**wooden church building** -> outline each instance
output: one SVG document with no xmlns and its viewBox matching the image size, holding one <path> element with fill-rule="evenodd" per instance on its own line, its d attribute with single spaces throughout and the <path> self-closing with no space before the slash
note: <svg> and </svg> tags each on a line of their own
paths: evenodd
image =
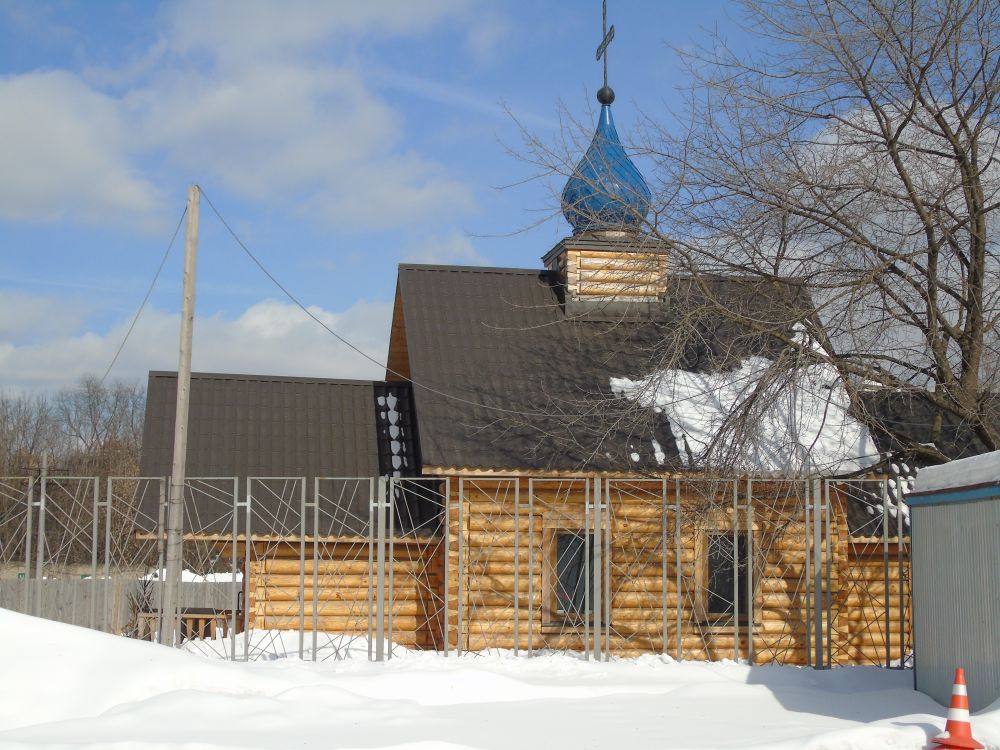
<svg viewBox="0 0 1000 750">
<path fill-rule="evenodd" d="M 221 500 L 191 488 L 185 530 L 190 547 L 202 542 L 244 571 L 241 613 L 250 627 L 380 636 L 400 646 L 443 650 L 570 649 L 615 655 L 666 653 L 678 658 L 744 658 L 763 663 L 888 663 L 909 649 L 908 570 L 905 547 L 909 532 L 902 503 L 890 516 L 876 484 L 774 471 L 709 475 L 695 466 L 666 409 L 637 405 L 611 386 L 615 379 L 646 377 L 669 349 L 672 366 L 689 373 L 731 371 L 749 357 L 778 356 L 781 340 L 739 324 L 739 317 L 768 322 L 785 335 L 811 308 L 800 287 L 727 277 L 697 281 L 670 272 L 671 248 L 642 233 L 651 194 L 618 139 L 611 113 L 612 91 L 600 90 L 601 115 L 592 143 L 563 191 L 563 210 L 573 232 L 545 254 L 540 269 L 401 264 L 398 273 L 385 378 L 382 382 L 200 373 L 192 375 L 187 476 L 234 478 L 235 489 Z M 150 372 L 141 475 L 170 475 L 176 373 Z M 701 317 L 707 284 L 735 315 Z"/>
</svg>

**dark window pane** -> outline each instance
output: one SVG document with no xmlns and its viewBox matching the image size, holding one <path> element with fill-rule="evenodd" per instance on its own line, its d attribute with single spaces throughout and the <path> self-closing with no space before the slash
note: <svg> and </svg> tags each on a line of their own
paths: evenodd
<svg viewBox="0 0 1000 750">
<path fill-rule="evenodd" d="M 749 588 L 747 584 L 747 538 L 745 533 L 737 533 L 736 538 L 736 551 L 737 563 L 734 569 L 734 538 L 732 533 L 709 535 L 708 564 L 708 593 L 707 610 L 710 615 L 733 615 L 735 609 L 736 583 L 736 576 L 739 575 L 740 605 L 740 617 L 747 616 L 750 610 Z"/>
<path fill-rule="evenodd" d="M 556 582 L 557 610 L 559 614 L 578 617 L 591 614 L 593 610 L 593 578 L 596 574 L 593 563 L 593 540 L 591 535 L 587 534 L 567 532 L 557 534 L 556 543 L 557 560 L 556 565 Z M 586 575 L 588 564 L 590 569 L 591 579 L 591 606 L 587 607 Z"/>
</svg>

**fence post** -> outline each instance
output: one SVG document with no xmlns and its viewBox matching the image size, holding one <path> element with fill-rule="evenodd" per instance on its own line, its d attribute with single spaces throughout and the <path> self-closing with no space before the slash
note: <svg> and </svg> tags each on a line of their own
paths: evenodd
<svg viewBox="0 0 1000 750">
<path fill-rule="evenodd" d="M 167 484 L 170 478 L 160 477 L 159 482 L 157 519 L 157 572 L 156 576 L 157 584 L 157 600 L 155 628 L 155 637 L 157 642 L 161 642 L 161 636 L 163 625 L 163 616 L 165 581 L 165 532 L 167 497 Z M 234 532 L 234 553 L 235 555 L 235 530 Z M 235 630 L 235 618 L 232 629 Z M 236 610 L 234 606 L 234 619 Z"/>
<path fill-rule="evenodd" d="M 587 537 L 592 531 L 591 508 L 593 493 L 592 484 L 588 478 L 584 480 L 585 491 L 584 524 L 583 538 L 584 552 L 583 556 L 584 562 L 584 615 L 583 619 L 584 629 L 583 645 L 585 657 L 589 661 L 592 655 L 590 624 L 589 612 L 591 607 L 592 587 L 591 574 L 592 561 L 587 546 Z"/>
<path fill-rule="evenodd" d="M 681 660 L 683 656 L 682 621 L 682 540 L 681 525 L 682 519 L 680 477 L 675 477 L 675 577 L 677 601 L 675 608 L 676 625 L 677 659 Z"/>
<path fill-rule="evenodd" d="M 748 663 L 752 665 L 754 661 L 754 624 L 755 606 L 754 573 L 754 545 L 753 522 L 754 515 L 753 500 L 753 480 L 748 475 L 746 489 L 747 573 L 746 579 L 748 607 L 747 617 Z"/>
<path fill-rule="evenodd" d="M 884 478 L 881 482 L 882 498 L 882 526 L 883 548 L 883 580 L 884 586 L 883 593 L 884 615 L 885 667 L 891 668 L 891 616 L 889 586 L 888 515 L 888 482 Z"/>
<path fill-rule="evenodd" d="M 384 645 L 385 563 L 385 527 L 386 521 L 384 500 L 386 489 L 386 481 L 385 477 L 378 477 L 377 490 L 375 501 L 375 506 L 377 530 L 376 585 L 375 659 L 379 662 L 385 661 Z"/>
<path fill-rule="evenodd" d="M 899 653 L 900 657 L 899 668 L 905 670 L 906 626 L 905 590 L 905 583 L 903 569 L 903 506 L 901 489 L 897 486 L 897 540 L 897 569 L 899 584 L 899 634 L 900 640 Z"/>
<path fill-rule="evenodd" d="M 514 629 L 513 652 L 515 657 L 519 655 L 520 615 L 520 528 L 520 479 L 515 477 L 514 514 L 514 542 L 515 546 L 514 563 Z"/>
<path fill-rule="evenodd" d="M 368 584 L 367 597 L 367 625 L 368 657 L 369 661 L 374 661 L 374 621 L 375 599 L 374 587 L 377 574 L 375 566 L 376 562 L 374 553 L 376 541 L 375 503 L 377 502 L 377 489 L 376 478 L 370 477 L 368 481 L 369 488 L 368 538 L 367 549 L 368 553 L 367 580 Z"/>
<path fill-rule="evenodd" d="M 450 477 L 446 477 L 444 481 L 444 499 L 443 504 L 444 508 L 443 539 L 443 639 L 444 656 L 449 657 L 450 627 L 450 527 L 451 512 L 450 489 Z"/>
<path fill-rule="evenodd" d="M 244 571 L 244 575 L 238 591 L 236 578 L 238 567 L 238 510 L 239 506 L 238 497 L 234 490 L 232 501 L 231 528 L 232 539 L 230 556 L 231 572 L 231 582 L 230 597 L 231 609 L 230 646 L 230 657 L 231 661 L 236 661 L 236 635 L 238 619 L 245 621 L 245 612 L 248 608 L 248 603 L 244 598 L 243 605 L 244 613 L 239 613 L 240 590 L 249 586 L 248 577 L 248 571 Z M 244 640 L 249 639 L 249 635 L 244 628 L 243 633 Z"/>
<path fill-rule="evenodd" d="M 246 494 L 245 511 L 245 536 L 243 574 L 243 589 L 244 593 L 243 612 L 244 626 L 243 631 L 244 661 L 249 661 L 250 638 L 249 615 L 249 599 L 251 568 L 251 556 L 253 547 L 252 536 L 252 517 L 253 513 L 252 496 L 249 479 L 246 479 L 248 485 Z M 233 502 L 238 505 L 239 494 L 238 489 L 238 478 L 234 478 Z"/>
<path fill-rule="evenodd" d="M 318 555 L 319 539 L 319 513 L 320 481 L 319 477 L 314 477 L 312 511 L 312 536 L 313 540 L 312 555 L 312 563 L 313 567 L 312 578 L 312 661 L 317 661 L 318 637 L 318 609 L 319 603 L 318 588 L 318 577 L 319 559 Z"/>
<path fill-rule="evenodd" d="M 46 545 L 45 533 L 48 466 L 48 455 L 43 453 L 42 460 L 40 483 L 38 528 L 37 537 L 34 616 L 42 617 L 41 603 L 44 575 L 44 561 Z"/>
<path fill-rule="evenodd" d="M 660 497 L 661 505 L 661 590 L 662 646 L 661 651 L 665 656 L 668 652 L 668 619 L 669 615 L 668 608 L 668 556 L 667 533 L 668 529 L 667 520 L 667 481 L 664 477 L 661 481 Z"/>
<path fill-rule="evenodd" d="M 113 491 L 113 479 L 108 476 L 105 509 L 105 525 L 103 579 L 102 585 L 104 594 L 103 599 L 103 609 L 104 615 L 103 628 L 106 632 L 110 630 L 108 623 L 109 610 L 108 601 L 108 592 L 110 581 L 111 533 L 111 528 L 113 519 L 112 506 L 114 496 Z M 139 490 L 138 482 L 133 492 L 133 505 L 135 502 L 135 496 Z"/>
<path fill-rule="evenodd" d="M 602 529 L 603 523 L 602 504 L 604 500 L 602 482 L 601 478 L 594 478 L 593 527 L 592 547 L 593 551 L 593 569 L 588 576 L 588 582 L 592 582 L 592 589 L 590 593 L 590 606 L 593 612 L 593 656 L 596 661 L 601 661 L 603 657 L 602 624 L 602 607 L 603 601 L 602 590 L 604 563 Z"/>
<path fill-rule="evenodd" d="M 813 602 L 811 562 L 812 558 L 811 503 L 810 493 L 811 485 L 810 480 L 806 479 L 804 485 L 803 510 L 804 508 L 805 558 L 804 585 L 806 597 L 806 616 L 805 620 L 806 646 L 806 661 L 807 665 L 813 664 L 813 632 L 811 627 Z"/>
<path fill-rule="evenodd" d="M 534 552 L 535 548 L 533 532 L 534 528 L 534 478 L 528 478 L 528 536 L 529 540 L 528 557 L 528 649 L 529 658 L 533 656 L 534 636 Z"/>
<path fill-rule="evenodd" d="M 814 668 L 821 669 L 825 668 L 824 647 L 824 637 L 822 625 L 824 608 L 821 603 L 823 594 L 823 569 L 822 565 L 823 545 L 821 520 L 822 508 L 822 501 L 820 490 L 820 480 L 816 478 L 813 482 L 812 494 L 813 510 L 813 549 L 814 563 L 813 567 L 815 596 L 813 612 L 814 622 L 814 649 L 815 659 Z"/>
<path fill-rule="evenodd" d="M 89 611 L 89 629 L 95 629 L 96 621 L 97 577 L 98 548 L 99 510 L 100 505 L 99 478 L 93 477 L 93 484 L 91 490 L 93 494 L 92 505 L 92 519 L 91 528 L 92 532 L 91 545 L 91 574 L 90 583 L 91 593 Z"/>
<path fill-rule="evenodd" d="M 305 522 L 306 516 L 306 477 L 301 477 L 300 496 L 300 511 L 298 529 L 300 537 L 300 544 L 299 597 L 300 613 L 299 620 L 299 659 L 304 661 L 305 631 L 305 548 L 306 526 Z M 315 612 L 315 605 L 313 611 Z"/>
<path fill-rule="evenodd" d="M 458 553 L 457 566 L 458 570 L 457 591 L 457 616 L 456 625 L 457 641 L 456 652 L 458 656 L 462 656 L 463 648 L 462 639 L 463 635 L 464 597 L 464 548 L 465 544 L 464 513 L 464 478 L 460 476 L 459 481 L 458 508 L 458 538 L 457 545 Z"/>
<path fill-rule="evenodd" d="M 395 531 L 395 499 L 398 489 L 397 480 L 390 477 L 386 483 L 387 493 L 385 497 L 388 514 L 388 556 L 387 561 L 388 569 L 387 622 L 387 638 L 388 650 L 386 655 L 388 660 L 392 659 L 394 627 L 393 619 L 394 599 L 394 581 L 395 559 L 394 549 Z"/>
<path fill-rule="evenodd" d="M 732 554 L 733 576 L 733 613 L 734 661 L 739 661 L 740 653 L 740 637 L 739 628 L 740 606 L 739 556 L 738 533 L 739 529 L 738 516 L 739 507 L 738 500 L 738 480 L 734 479 L 732 483 Z"/>
<path fill-rule="evenodd" d="M 24 572 L 23 613 L 28 615 L 31 604 L 32 581 L 31 568 L 33 537 L 34 493 L 35 477 L 30 477 L 28 481 L 26 513 L 25 547 L 24 554 Z"/>
<path fill-rule="evenodd" d="M 605 529 L 603 534 L 604 544 L 604 565 L 603 572 L 604 578 L 602 586 L 604 606 L 603 616 L 604 630 L 604 660 L 609 662 L 611 655 L 611 618 L 612 610 L 611 587 L 611 575 L 613 563 L 613 558 L 611 545 L 612 537 L 612 511 L 610 486 L 611 480 L 607 479 L 605 483 L 605 513 L 604 517 Z"/>
<path fill-rule="evenodd" d="M 827 589 L 825 598 L 826 610 L 826 665 L 828 669 L 832 667 L 833 633 L 832 601 L 833 597 L 832 578 L 833 556 L 833 539 L 831 535 L 831 512 L 830 489 L 830 480 L 826 478 L 825 483 L 824 505 L 825 521 L 825 534 L 827 542 L 826 569 L 826 575 Z"/>
</svg>

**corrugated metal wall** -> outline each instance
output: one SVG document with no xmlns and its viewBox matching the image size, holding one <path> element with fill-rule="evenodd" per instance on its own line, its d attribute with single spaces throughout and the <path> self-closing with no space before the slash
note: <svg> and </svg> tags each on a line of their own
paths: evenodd
<svg viewBox="0 0 1000 750">
<path fill-rule="evenodd" d="M 981 710 L 1000 697 L 1000 497 L 981 501 L 912 507 L 912 558 L 916 663 L 916 688 L 944 705 L 949 703 L 955 666 L 964 666 L 968 686 L 971 711 Z"/>
</svg>

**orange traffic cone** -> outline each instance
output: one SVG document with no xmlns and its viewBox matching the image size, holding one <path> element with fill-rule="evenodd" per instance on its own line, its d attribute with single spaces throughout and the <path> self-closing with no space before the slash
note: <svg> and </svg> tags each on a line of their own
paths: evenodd
<svg viewBox="0 0 1000 750">
<path fill-rule="evenodd" d="M 957 667 L 955 674 L 954 683 L 945 731 L 942 735 L 933 738 L 933 742 L 943 747 L 954 748 L 967 748 L 980 749 L 985 747 L 972 737 L 969 716 L 969 703 L 963 668 Z"/>
</svg>

